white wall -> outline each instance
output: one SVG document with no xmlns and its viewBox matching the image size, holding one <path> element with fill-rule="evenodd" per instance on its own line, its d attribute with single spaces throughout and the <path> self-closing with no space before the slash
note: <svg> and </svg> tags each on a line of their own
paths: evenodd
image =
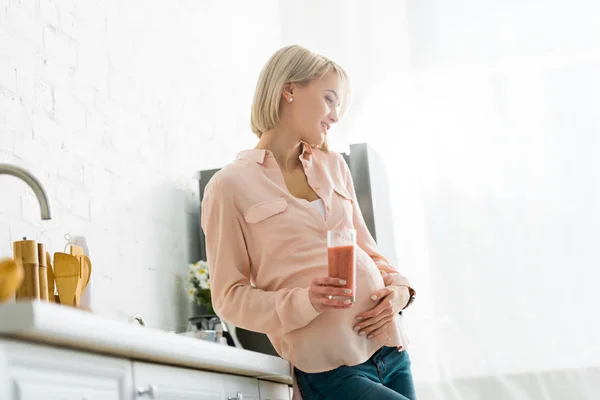
<svg viewBox="0 0 600 400">
<path fill-rule="evenodd" d="M 195 259 L 198 219 L 196 171 L 223 165 L 242 148 L 253 145 L 256 140 L 249 129 L 249 107 L 259 69 L 280 43 L 279 1 L 269 0 L 247 2 L 231 1 L 138 1 L 0 0 L 0 160 L 27 168 L 41 180 L 50 198 L 53 220 L 41 223 L 39 206 L 28 186 L 13 177 L 0 176 L 0 256 L 12 256 L 12 242 L 26 236 L 44 243 L 51 252 L 63 251 L 65 232 L 88 236 L 95 278 L 96 312 L 124 321 L 137 312 L 144 316 L 148 325 L 170 330 L 185 329 L 188 303 L 177 277 Z"/>
</svg>

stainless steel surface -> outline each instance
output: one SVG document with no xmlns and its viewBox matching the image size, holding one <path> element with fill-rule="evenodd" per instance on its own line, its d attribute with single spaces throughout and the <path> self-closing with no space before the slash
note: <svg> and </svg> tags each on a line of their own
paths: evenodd
<svg viewBox="0 0 600 400">
<path fill-rule="evenodd" d="M 158 397 L 158 387 L 154 385 L 147 385 L 149 386 L 138 388 L 136 392 L 136 393 L 138 397 L 145 396 L 149 397 L 150 399 L 154 399 Z"/>
<path fill-rule="evenodd" d="M 28 171 L 20 167 L 13 165 L 0 163 L 0 175 L 5 174 L 14 176 L 25 182 L 34 192 L 40 205 L 41 211 L 41 220 L 50 220 L 51 218 L 50 208 L 48 198 L 43 187 L 37 178 Z"/>
<path fill-rule="evenodd" d="M 198 175 L 199 179 L 200 205 L 202 208 L 202 200 L 204 196 L 204 193 L 206 186 L 214 174 L 221 169 L 212 169 L 210 170 L 206 170 L 200 171 Z M 207 258 L 205 244 L 205 237 L 204 233 L 202 229 L 199 230 L 200 242 L 200 248 L 199 255 L 201 260 L 206 260 Z"/>
<path fill-rule="evenodd" d="M 355 191 L 364 220 L 371 234 L 377 243 L 379 251 L 389 260 L 392 265 L 397 265 L 397 260 L 395 242 L 393 214 L 389 188 L 389 183 L 387 169 L 383 159 L 366 143 L 351 145 L 349 154 L 344 156 L 349 166 L 354 183 Z"/>
</svg>

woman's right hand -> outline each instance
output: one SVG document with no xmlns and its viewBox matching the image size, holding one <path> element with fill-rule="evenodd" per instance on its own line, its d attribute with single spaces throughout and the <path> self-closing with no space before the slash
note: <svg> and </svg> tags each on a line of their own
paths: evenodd
<svg viewBox="0 0 600 400">
<path fill-rule="evenodd" d="M 316 311 L 322 312 L 326 309 L 346 309 L 354 306 L 351 300 L 352 290 L 341 287 L 346 284 L 346 281 L 335 278 L 324 277 L 313 279 L 309 288 L 309 297 L 312 304 Z M 330 296 L 340 296 L 349 297 L 346 299 L 331 299 Z"/>
</svg>

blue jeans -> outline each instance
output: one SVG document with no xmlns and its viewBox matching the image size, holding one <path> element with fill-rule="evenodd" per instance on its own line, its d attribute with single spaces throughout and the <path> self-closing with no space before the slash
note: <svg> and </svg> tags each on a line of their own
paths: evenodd
<svg viewBox="0 0 600 400">
<path fill-rule="evenodd" d="M 410 368 L 411 364 L 409 356 L 406 351 L 399 352 L 395 347 L 382 347 L 368 360 L 361 364 L 350 367 L 342 366 L 330 371 L 318 373 L 305 373 L 295 368 L 296 378 L 303 400 L 417 400 L 412 375 Z"/>
</svg>

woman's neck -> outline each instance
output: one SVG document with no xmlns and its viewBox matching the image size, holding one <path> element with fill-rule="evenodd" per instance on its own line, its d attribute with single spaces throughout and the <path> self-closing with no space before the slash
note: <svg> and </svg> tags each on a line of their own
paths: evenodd
<svg viewBox="0 0 600 400">
<path fill-rule="evenodd" d="M 263 133 L 256 147 L 258 149 L 266 149 L 271 151 L 283 173 L 290 173 L 300 166 L 299 156 L 302 148 L 302 143 L 298 140 L 276 128 Z"/>
</svg>

